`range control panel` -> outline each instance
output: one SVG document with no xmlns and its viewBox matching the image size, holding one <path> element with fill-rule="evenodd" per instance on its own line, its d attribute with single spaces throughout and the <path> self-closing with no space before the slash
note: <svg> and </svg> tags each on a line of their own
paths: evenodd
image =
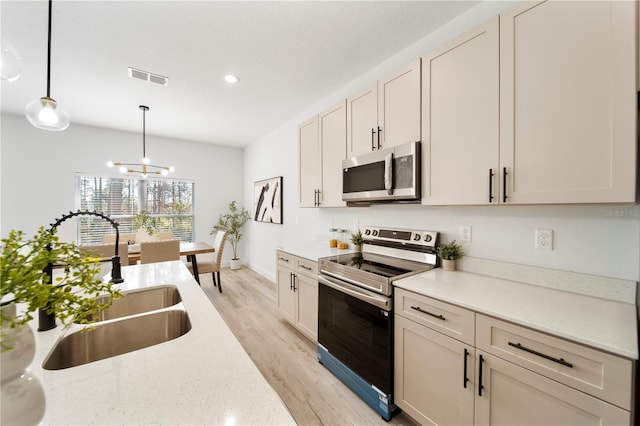
<svg viewBox="0 0 640 426">
<path fill-rule="evenodd" d="M 435 247 L 438 239 L 438 232 L 434 231 L 423 231 L 374 227 L 367 226 L 363 228 L 363 236 L 364 240 L 377 241 L 385 241 L 399 243 L 406 243 L 414 245 L 419 245 L 429 247 Z"/>
</svg>

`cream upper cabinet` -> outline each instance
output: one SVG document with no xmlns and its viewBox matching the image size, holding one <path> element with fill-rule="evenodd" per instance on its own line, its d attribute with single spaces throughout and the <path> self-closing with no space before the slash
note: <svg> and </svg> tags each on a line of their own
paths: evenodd
<svg viewBox="0 0 640 426">
<path fill-rule="evenodd" d="M 635 202 L 636 144 L 636 1 L 550 1 L 544 2 L 522 2 L 500 15 L 500 174 L 507 181 L 501 183 L 501 200 L 510 203 L 558 203 Z"/>
<path fill-rule="evenodd" d="M 378 119 L 381 129 L 379 133 L 379 144 L 383 149 L 412 142 L 420 141 L 421 117 L 421 96 L 420 92 L 421 78 L 421 61 L 418 59 L 378 82 Z"/>
<path fill-rule="evenodd" d="M 320 142 L 322 155 L 321 160 L 321 175 L 320 202 L 320 207 L 337 207 L 346 206 L 346 204 L 342 199 L 342 160 L 346 158 L 346 101 L 344 100 L 319 114 L 319 120 Z"/>
<path fill-rule="evenodd" d="M 320 174 L 320 160 L 321 156 L 319 138 L 318 116 L 313 117 L 298 126 L 298 152 L 299 156 L 298 160 L 299 172 L 299 207 L 313 207 L 318 205 Z"/>
<path fill-rule="evenodd" d="M 476 204 L 497 203 L 498 182 L 497 178 L 499 162 L 499 19 L 497 16 L 481 26 L 464 34 L 422 58 L 422 77 L 423 123 L 422 130 L 423 152 L 423 204 Z"/>
<path fill-rule="evenodd" d="M 377 82 L 347 98 L 347 152 L 348 156 L 353 156 L 362 153 L 369 152 L 377 148 L 377 125 L 378 121 L 377 100 Z"/>
<path fill-rule="evenodd" d="M 347 98 L 347 155 L 352 156 L 369 152 L 380 149 L 420 140 L 420 112 L 421 108 L 420 97 L 420 60 L 418 59 L 355 94 Z"/>
<path fill-rule="evenodd" d="M 298 126 L 299 162 L 299 207 L 338 207 L 347 205 L 342 200 L 342 161 L 346 156 L 346 102 L 344 100 Z"/>
</svg>

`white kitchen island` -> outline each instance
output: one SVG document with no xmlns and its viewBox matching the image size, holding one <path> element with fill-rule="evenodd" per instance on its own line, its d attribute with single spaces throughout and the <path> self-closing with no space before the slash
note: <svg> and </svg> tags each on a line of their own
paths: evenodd
<svg viewBox="0 0 640 426">
<path fill-rule="evenodd" d="M 50 425 L 93 424 L 178 424 L 273 425 L 296 424 L 280 397 L 266 381 L 214 307 L 181 261 L 175 261 L 125 267 L 121 268 L 124 282 L 120 285 L 123 291 L 168 284 L 177 286 L 193 327 L 185 335 L 164 343 L 83 365 L 55 371 L 45 370 L 40 366 L 64 329 L 60 326 L 47 332 L 37 332 L 37 319 L 31 323 L 36 339 L 36 356 L 28 370 L 39 380 L 45 393 L 46 407 L 42 424 Z"/>
</svg>

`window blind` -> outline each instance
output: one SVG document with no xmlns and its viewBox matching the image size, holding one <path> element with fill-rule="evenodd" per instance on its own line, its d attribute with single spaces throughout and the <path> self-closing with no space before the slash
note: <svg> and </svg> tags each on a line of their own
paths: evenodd
<svg viewBox="0 0 640 426">
<path fill-rule="evenodd" d="M 194 215 L 193 211 L 194 195 L 194 183 L 185 181 L 128 177 L 110 177 L 83 175 L 76 175 L 76 203 L 78 209 L 101 212 L 119 223 L 119 233 L 136 233 L 134 218 L 136 214 L 144 210 L 159 219 L 159 231 L 171 231 L 176 239 L 183 241 L 193 241 L 193 233 Z M 90 216 L 79 216 L 77 223 L 77 241 L 81 244 L 102 244 L 103 234 L 115 234 L 113 227 L 106 221 L 98 217 Z"/>
</svg>

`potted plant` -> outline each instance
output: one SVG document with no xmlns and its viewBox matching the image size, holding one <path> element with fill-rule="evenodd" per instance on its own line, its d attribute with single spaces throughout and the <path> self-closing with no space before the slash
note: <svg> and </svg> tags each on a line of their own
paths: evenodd
<svg viewBox="0 0 640 426">
<path fill-rule="evenodd" d="M 10 230 L 8 237 L 2 239 L 2 261 L 0 265 L 0 299 L 2 310 L 0 320 L 2 327 L 0 341 L 3 351 L 12 347 L 10 330 L 25 324 L 33 318 L 33 313 L 39 309 L 46 309 L 47 313 L 52 313 L 64 323 L 75 322 L 88 323 L 90 318 L 100 311 L 110 306 L 111 300 L 119 297 L 120 293 L 113 283 L 103 281 L 99 258 L 83 257 L 75 244 L 61 242 L 55 233 L 40 227 L 36 234 L 30 239 L 25 238 L 24 231 Z M 61 266 L 55 269 L 54 279 L 51 285 L 47 285 L 49 276 L 47 270 L 49 265 Z M 99 295 L 109 295 L 108 303 L 98 303 L 95 298 Z M 20 309 L 14 315 L 10 312 L 16 310 L 16 304 Z"/>
<path fill-rule="evenodd" d="M 240 269 L 241 265 L 237 251 L 239 242 L 243 235 L 242 232 L 242 228 L 250 218 L 248 211 L 243 206 L 240 210 L 236 205 L 236 201 L 232 201 L 229 205 L 229 211 L 225 214 L 220 214 L 218 221 L 212 228 L 211 235 L 219 231 L 225 231 L 227 234 L 227 240 L 231 243 L 233 252 L 233 257 L 230 262 L 231 269 Z"/>
<path fill-rule="evenodd" d="M 444 270 L 449 271 L 454 271 L 456 268 L 455 261 L 463 255 L 462 248 L 460 245 L 456 244 L 456 240 L 454 240 L 450 243 L 444 244 L 439 244 L 436 250 L 437 254 L 442 260 L 442 266 Z"/>
<path fill-rule="evenodd" d="M 351 241 L 354 245 L 354 249 L 357 251 L 361 251 L 362 247 L 363 239 L 362 234 L 360 230 L 359 229 L 356 233 L 352 233 L 351 236 Z"/>
<path fill-rule="evenodd" d="M 136 237 L 136 244 L 144 241 L 153 241 L 157 239 L 158 230 L 159 222 L 158 218 L 152 217 L 150 212 L 146 210 L 142 210 L 142 211 L 134 216 L 134 225 L 137 230 Z"/>
</svg>

